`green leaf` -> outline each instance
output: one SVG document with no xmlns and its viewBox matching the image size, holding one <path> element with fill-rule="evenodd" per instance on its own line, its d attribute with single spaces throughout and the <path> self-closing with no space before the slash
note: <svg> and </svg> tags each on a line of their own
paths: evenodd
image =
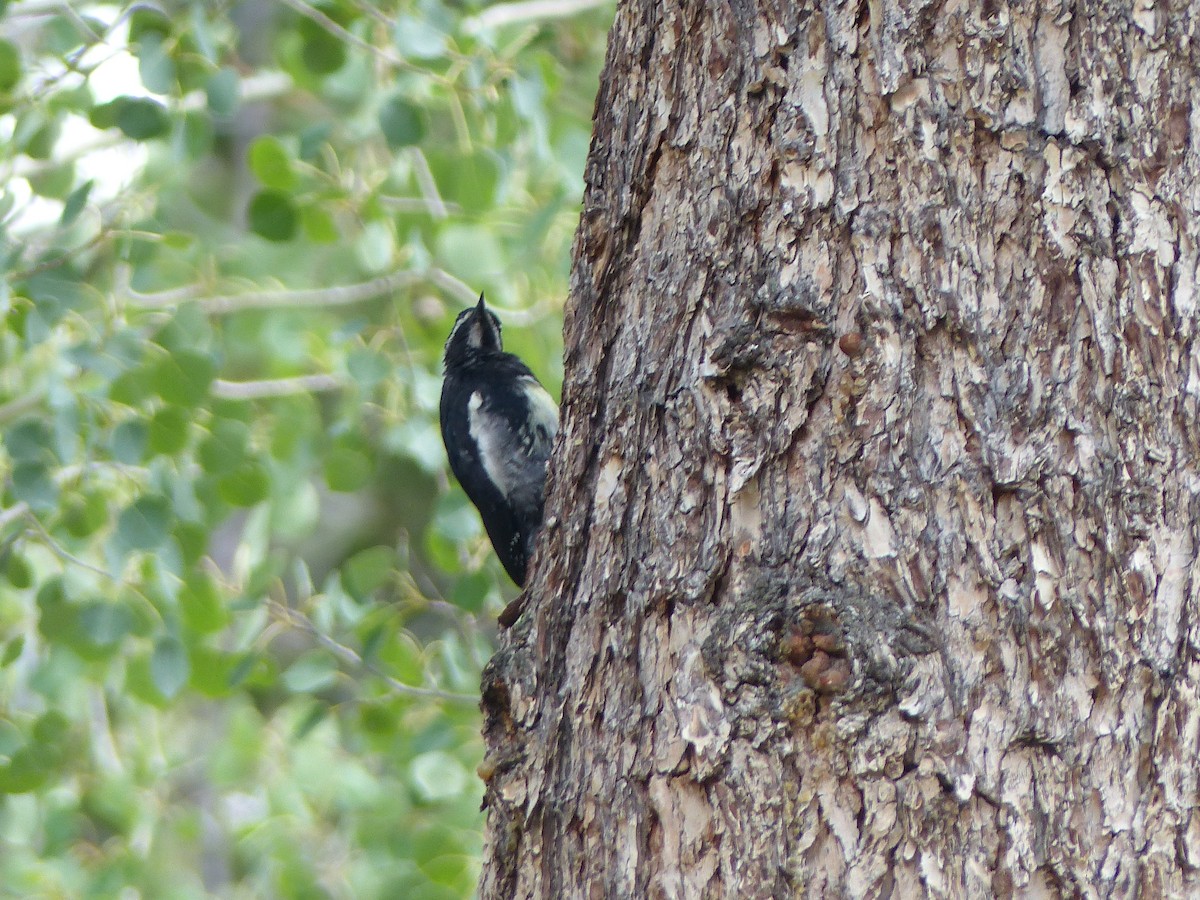
<svg viewBox="0 0 1200 900">
<path fill-rule="evenodd" d="M 464 852 L 448 852 L 425 859 L 420 864 L 421 871 L 434 883 L 453 890 L 455 897 L 470 893 L 474 882 L 471 863 L 472 856 Z"/>
<path fill-rule="evenodd" d="M 483 611 L 487 598 L 491 592 L 494 582 L 493 578 L 487 573 L 480 571 L 463 576 L 456 581 L 452 592 L 451 599 L 455 606 L 473 613 L 478 614 Z"/>
<path fill-rule="evenodd" d="M 357 552 L 342 567 L 343 583 L 348 593 L 357 600 L 364 601 L 377 589 L 386 583 L 396 567 L 396 554 L 392 548 L 384 546 L 376 546 Z"/>
<path fill-rule="evenodd" d="M 171 20 L 160 10 L 148 4 L 137 4 L 132 7 L 129 19 L 129 41 L 134 44 L 141 44 L 148 40 L 156 39 L 160 41 L 167 37 L 171 34 Z"/>
<path fill-rule="evenodd" d="M 390 148 L 397 149 L 418 144 L 424 139 L 427 130 L 422 109 L 403 96 L 398 95 L 389 99 L 382 107 L 379 115 L 380 127 Z"/>
<path fill-rule="evenodd" d="M 108 386 L 108 398 L 115 403 L 133 407 L 140 405 L 151 393 L 151 389 L 148 376 L 153 373 L 139 367 L 125 371 L 116 377 Z"/>
<path fill-rule="evenodd" d="M 216 365 L 211 357 L 198 351 L 177 350 L 161 358 L 150 374 L 150 386 L 155 393 L 168 403 L 190 408 L 198 405 L 207 397 L 210 386 L 215 377 Z"/>
<path fill-rule="evenodd" d="M 480 226 L 468 225 L 448 225 L 442 229 L 437 242 L 439 259 L 460 278 L 469 282 L 479 282 L 502 276 L 505 270 L 504 257 L 498 241 L 490 230 Z"/>
<path fill-rule="evenodd" d="M 388 435 L 388 446 L 409 457 L 425 472 L 436 475 L 444 471 L 446 466 L 445 452 L 441 437 L 435 424 L 423 418 L 413 417 L 390 431 Z"/>
<path fill-rule="evenodd" d="M 51 773 L 49 769 L 41 763 L 37 753 L 30 748 L 23 748 L 13 754 L 7 765 L 0 766 L 0 794 L 19 794 L 34 791 L 48 780 Z"/>
<path fill-rule="evenodd" d="M 394 38 L 397 48 L 406 56 L 416 59 L 429 60 L 439 58 L 446 53 L 446 36 L 426 20 L 407 15 L 398 16 L 394 28 Z"/>
<path fill-rule="evenodd" d="M 182 555 L 184 565 L 189 566 L 196 564 L 208 550 L 210 536 L 208 529 L 198 522 L 177 521 L 173 530 L 173 535 Z"/>
<path fill-rule="evenodd" d="M 349 353 L 346 360 L 347 371 L 361 389 L 365 391 L 372 389 L 375 385 L 389 377 L 392 373 L 392 364 L 386 356 L 373 350 L 360 346 Z"/>
<path fill-rule="evenodd" d="M 198 447 L 197 457 L 204 470 L 211 474 L 222 474 L 232 471 L 238 467 L 247 459 L 250 436 L 249 427 L 243 422 L 232 419 L 215 419 L 211 424 L 209 434 Z"/>
<path fill-rule="evenodd" d="M 313 123 L 307 126 L 299 133 L 299 150 L 298 155 L 301 160 L 312 161 L 320 151 L 327 143 L 333 130 L 332 124 L 326 121 Z"/>
<path fill-rule="evenodd" d="M 12 473 L 12 493 L 15 498 L 28 504 L 29 508 L 37 512 L 48 511 L 54 508 L 57 502 L 59 490 L 45 465 L 39 462 L 21 462 L 14 467 Z"/>
<path fill-rule="evenodd" d="M 77 538 L 83 538 L 92 534 L 107 522 L 108 516 L 108 508 L 106 494 L 95 490 L 72 495 L 67 498 L 61 521 L 70 535 Z"/>
<path fill-rule="evenodd" d="M 392 635 L 380 645 L 378 656 L 380 661 L 398 680 L 410 685 L 420 685 L 424 678 L 425 656 L 424 650 L 412 635 L 407 632 L 399 631 Z"/>
<path fill-rule="evenodd" d="M 233 506 L 240 507 L 252 506 L 266 499 L 269 494 L 270 486 L 269 474 L 265 466 L 256 461 L 252 461 L 221 477 L 218 483 L 218 495 L 226 502 Z"/>
<path fill-rule="evenodd" d="M 138 52 L 139 72 L 142 83 L 149 91 L 159 94 L 169 94 L 175 83 L 175 65 L 165 51 L 162 38 L 156 35 L 147 35 L 140 43 Z"/>
<path fill-rule="evenodd" d="M 152 550 L 161 546 L 167 538 L 171 517 L 171 511 L 167 499 L 161 496 L 149 495 L 138 499 L 120 513 L 117 522 L 117 533 L 124 546 L 133 550 Z"/>
<path fill-rule="evenodd" d="M 263 659 L 255 653 L 247 653 L 233 666 L 228 675 L 228 683 L 230 687 L 236 687 L 240 685 L 253 675 Z"/>
<path fill-rule="evenodd" d="M 364 451 L 351 442 L 337 442 L 326 457 L 324 469 L 325 480 L 331 490 L 342 492 L 352 492 L 363 486 L 370 477 L 372 470 L 372 462 Z"/>
<path fill-rule="evenodd" d="M 234 657 L 229 654 L 200 645 L 195 645 L 190 648 L 191 672 L 189 684 L 195 690 L 209 697 L 222 697 L 230 694 L 230 677 L 234 664 Z"/>
<path fill-rule="evenodd" d="M 322 512 L 320 495 L 315 485 L 307 480 L 298 483 L 290 490 L 275 493 L 272 497 L 271 512 L 271 527 L 279 540 L 290 542 L 300 539 L 310 534 L 319 521 Z"/>
<path fill-rule="evenodd" d="M 205 572 L 198 572 L 189 577 L 179 595 L 184 621 L 190 629 L 199 633 L 209 633 L 218 631 L 226 625 L 229 617 L 224 605 L 222 594 L 214 578 Z"/>
<path fill-rule="evenodd" d="M 89 123 L 95 128 L 102 130 L 116 126 L 117 115 L 121 107 L 123 98 L 118 98 L 109 102 L 93 106 L 88 113 Z"/>
<path fill-rule="evenodd" d="M 240 77 L 235 69 L 226 67 L 219 70 L 210 77 L 206 86 L 206 94 L 209 111 L 218 118 L 229 118 L 236 112 L 240 102 Z"/>
<path fill-rule="evenodd" d="M 135 465 L 141 462 L 145 455 L 147 444 L 147 428 L 144 422 L 139 419 L 131 419 L 123 422 L 114 429 L 110 439 L 111 454 L 114 460 L 127 465 Z"/>
<path fill-rule="evenodd" d="M 202 110 L 186 112 L 183 119 L 182 144 L 189 161 L 197 162 L 203 159 L 210 151 L 214 142 L 214 129 L 210 116 Z"/>
<path fill-rule="evenodd" d="M 395 249 L 395 243 L 392 230 L 388 223 L 383 221 L 375 221 L 367 224 L 354 245 L 357 258 L 367 271 L 378 273 L 392 267 Z"/>
<path fill-rule="evenodd" d="M 418 755 L 409 765 L 409 776 L 414 789 L 422 800 L 430 802 L 447 800 L 462 793 L 469 783 L 469 776 L 465 768 L 457 759 L 442 751 L 432 751 Z"/>
<path fill-rule="evenodd" d="M 328 717 L 329 708 L 326 703 L 315 701 L 310 706 L 309 711 L 295 728 L 292 734 L 293 741 L 300 741 L 306 736 L 318 725 Z"/>
<path fill-rule="evenodd" d="M 469 154 L 452 154 L 444 152 L 432 152 L 428 154 L 429 163 L 443 197 L 458 203 L 466 213 L 481 213 L 490 210 L 495 204 L 501 176 L 501 169 L 494 151 L 480 150 Z"/>
<path fill-rule="evenodd" d="M 73 223 L 85 206 L 94 182 L 90 179 L 71 193 L 65 202 L 60 219 L 60 225 L 67 226 Z"/>
<path fill-rule="evenodd" d="M 40 419 L 24 419 L 15 424 L 4 433 L 3 442 L 10 457 L 15 461 L 29 461 L 44 460 L 55 456 L 51 442 L 52 436 L 49 427 Z"/>
<path fill-rule="evenodd" d="M 162 234 L 162 240 L 163 246 L 173 250 L 188 250 L 196 244 L 196 236 L 185 231 L 167 231 Z"/>
<path fill-rule="evenodd" d="M 268 240 L 276 242 L 290 241 L 296 234 L 298 220 L 297 212 L 289 196 L 278 191 L 268 190 L 256 194 L 251 200 L 248 211 L 249 226 L 255 233 Z"/>
<path fill-rule="evenodd" d="M 150 421 L 148 432 L 148 446 L 154 454 L 172 455 L 178 453 L 187 445 L 190 433 L 190 421 L 184 410 L 175 406 L 168 406 L 159 410 Z"/>
<path fill-rule="evenodd" d="M 346 49 L 340 38 L 328 32 L 320 25 L 306 18 L 299 23 L 299 32 L 303 40 L 302 55 L 303 64 L 313 73 L 319 75 L 331 74 L 341 68 L 346 60 Z"/>
<path fill-rule="evenodd" d="M 187 682 L 190 670 L 188 655 L 185 646 L 175 638 L 163 637 L 157 642 L 150 660 L 150 676 L 155 689 L 166 699 L 173 699 Z"/>
<path fill-rule="evenodd" d="M 162 104 L 148 98 L 125 97 L 117 106 L 114 124 L 127 136 L 134 140 L 141 141 L 153 139 L 167 132 L 169 125 L 166 109 Z"/>
<path fill-rule="evenodd" d="M 40 160 L 50 159 L 61 131 L 61 123 L 56 120 L 48 122 L 44 121 L 40 110 L 35 110 L 31 114 L 20 119 L 14 133 L 13 144 L 18 147 L 29 157 Z"/>
<path fill-rule="evenodd" d="M 479 519 L 475 510 L 461 493 L 456 491 L 446 495 L 439 499 L 430 529 L 456 543 L 461 543 L 471 539 L 478 535 L 480 531 Z"/>
<path fill-rule="evenodd" d="M 176 309 L 171 317 L 159 330 L 153 342 L 169 354 L 181 354 L 198 353 L 199 349 L 207 345 L 212 334 L 209 322 L 201 309 L 194 305 L 188 304 Z M 161 354 L 156 354 L 155 360 L 161 360 Z"/>
<path fill-rule="evenodd" d="M 86 604 L 79 611 L 79 622 L 85 634 L 85 639 L 95 647 L 106 648 L 115 647 L 133 628 L 133 615 L 123 604 L 100 600 L 96 600 Z"/>
<path fill-rule="evenodd" d="M 5 568 L 5 576 L 9 585 L 15 589 L 22 590 L 31 587 L 33 583 L 33 570 L 26 557 L 20 553 L 13 550 L 8 557 Z"/>
<path fill-rule="evenodd" d="M 75 610 L 67 603 L 62 578 L 54 577 L 44 583 L 37 593 L 35 601 L 38 611 L 38 630 L 48 641 L 53 642 L 63 639 L 75 626 Z"/>
<path fill-rule="evenodd" d="M 251 145 L 248 152 L 248 160 L 251 171 L 264 187 L 281 191 L 290 191 L 297 185 L 297 179 L 289 156 L 281 141 L 269 135 L 265 135 L 256 139 Z"/>
<path fill-rule="evenodd" d="M 59 267 L 48 271 L 38 273 L 24 282 L 23 287 L 24 294 L 34 301 L 35 309 L 53 306 L 63 309 L 73 309 L 81 306 L 84 299 L 81 283 L 81 276 L 69 267 Z"/>
<path fill-rule="evenodd" d="M 28 176 L 27 180 L 34 192 L 40 196 L 51 199 L 64 200 L 70 195 L 75 183 L 75 168 L 74 163 L 68 163 L 43 170 L 36 174 Z"/>
<path fill-rule="evenodd" d="M 325 208 L 317 206 L 306 206 L 300 210 L 302 228 L 307 239 L 314 243 L 334 243 L 341 237 L 333 217 Z"/>
<path fill-rule="evenodd" d="M 2 656 L 0 656 L 0 668 L 7 667 L 20 657 L 24 647 L 25 641 L 24 635 L 19 635 L 10 641 L 6 645 Z"/>
<path fill-rule="evenodd" d="M 0 40 L 0 91 L 12 91 L 20 81 L 21 73 L 21 62 L 20 53 L 16 46 L 7 40 Z"/>
<path fill-rule="evenodd" d="M 311 651 L 301 657 L 283 673 L 282 679 L 284 686 L 293 693 L 309 693 L 320 690 L 332 684 L 337 675 L 337 666 L 335 660 L 325 651 Z"/>
</svg>

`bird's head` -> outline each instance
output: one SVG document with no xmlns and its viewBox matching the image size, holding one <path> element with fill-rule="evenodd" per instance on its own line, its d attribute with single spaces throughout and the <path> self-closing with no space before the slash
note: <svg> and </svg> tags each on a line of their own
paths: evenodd
<svg viewBox="0 0 1200 900">
<path fill-rule="evenodd" d="M 447 367 L 463 361 L 474 355 L 489 352 L 498 352 L 502 351 L 501 325 L 497 316 L 486 308 L 484 296 L 481 292 L 478 304 L 459 313 L 445 344 L 444 360 Z"/>
</svg>

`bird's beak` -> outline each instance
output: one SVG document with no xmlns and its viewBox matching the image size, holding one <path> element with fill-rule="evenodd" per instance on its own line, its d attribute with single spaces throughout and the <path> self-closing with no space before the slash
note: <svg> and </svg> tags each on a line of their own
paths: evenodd
<svg viewBox="0 0 1200 900">
<path fill-rule="evenodd" d="M 477 314 L 481 316 L 484 314 L 486 309 L 484 295 L 481 291 L 476 309 Z"/>
</svg>

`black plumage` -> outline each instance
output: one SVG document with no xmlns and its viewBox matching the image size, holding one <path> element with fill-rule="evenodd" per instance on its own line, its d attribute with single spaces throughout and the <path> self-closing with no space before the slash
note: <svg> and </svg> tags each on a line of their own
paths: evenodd
<svg viewBox="0 0 1200 900">
<path fill-rule="evenodd" d="M 452 470 L 477 510 L 499 559 L 514 582 L 523 587 L 535 539 L 542 522 L 546 464 L 558 424 L 558 408 L 527 366 L 518 357 L 502 350 L 500 321 L 485 305 L 482 293 L 477 305 L 460 313 L 445 344 L 444 375 L 440 404 L 440 427 Z"/>
</svg>

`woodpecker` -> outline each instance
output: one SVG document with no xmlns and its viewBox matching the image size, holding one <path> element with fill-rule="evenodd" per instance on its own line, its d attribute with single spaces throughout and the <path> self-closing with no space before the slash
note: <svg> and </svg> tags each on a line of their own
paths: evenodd
<svg viewBox="0 0 1200 900">
<path fill-rule="evenodd" d="M 542 522 L 546 466 L 558 425 L 558 407 L 530 370 L 516 355 L 502 351 L 500 320 L 485 305 L 483 293 L 476 305 L 458 314 L 444 348 L 444 377 L 440 402 L 440 426 L 452 471 L 479 512 L 496 554 L 513 581 L 523 588 L 534 543 Z"/>
</svg>

